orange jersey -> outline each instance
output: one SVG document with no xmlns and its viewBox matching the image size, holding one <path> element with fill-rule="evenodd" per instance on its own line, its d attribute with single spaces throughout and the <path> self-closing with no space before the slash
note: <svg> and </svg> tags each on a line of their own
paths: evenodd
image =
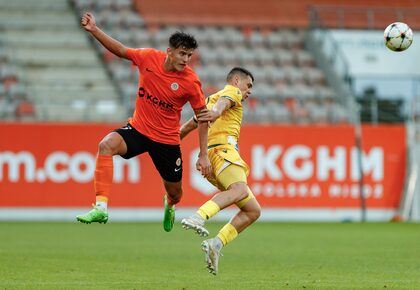
<svg viewBox="0 0 420 290">
<path fill-rule="evenodd" d="M 200 81 L 198 77 L 192 69 L 188 66 L 181 72 L 168 72 L 164 70 L 164 63 L 166 56 L 164 52 L 149 48 L 133 49 L 128 47 L 127 52 L 127 56 L 139 69 L 140 76 L 134 114 L 129 120 L 130 124 L 141 133 L 154 141 L 166 144 L 180 144 L 180 139 L 179 132 L 181 111 L 186 102 L 190 102 L 192 109 L 199 109 L 205 106 L 205 100 Z"/>
</svg>

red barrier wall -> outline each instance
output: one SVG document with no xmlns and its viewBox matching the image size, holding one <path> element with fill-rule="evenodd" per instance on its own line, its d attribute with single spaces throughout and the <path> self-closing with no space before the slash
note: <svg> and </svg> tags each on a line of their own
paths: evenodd
<svg viewBox="0 0 420 290">
<path fill-rule="evenodd" d="M 358 208 L 360 204 L 359 193 L 357 153 L 354 144 L 354 129 L 349 126 L 333 126 L 329 127 L 309 126 L 245 126 L 241 132 L 240 149 L 243 157 L 251 167 L 249 185 L 263 207 L 294 208 Z M 2 123 L 0 129 L 0 207 L 73 207 L 88 206 L 94 201 L 93 176 L 97 146 L 102 137 L 119 125 L 65 124 L 10 124 Z M 365 175 L 365 191 L 368 208 L 383 209 L 394 209 L 398 207 L 406 171 L 406 151 L 405 130 L 404 126 L 363 126 L 363 164 Z M 114 159 L 116 168 L 110 201 L 110 206 L 127 207 L 161 207 L 164 190 L 156 170 L 147 154 L 124 163 L 120 157 Z M 186 138 L 182 145 L 184 164 L 184 197 L 179 206 L 198 206 L 216 191 L 194 169 L 197 146 L 197 136 L 193 134 Z"/>
</svg>

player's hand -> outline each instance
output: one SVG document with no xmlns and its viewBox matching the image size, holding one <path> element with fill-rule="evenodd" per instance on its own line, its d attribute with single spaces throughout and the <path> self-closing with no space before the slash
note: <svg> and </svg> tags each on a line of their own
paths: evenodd
<svg viewBox="0 0 420 290">
<path fill-rule="evenodd" d="M 81 25 L 85 30 L 90 32 L 96 28 L 96 23 L 95 18 L 92 13 L 88 12 L 86 14 L 85 12 L 81 19 Z"/>
<path fill-rule="evenodd" d="M 212 167 L 208 157 L 208 155 L 200 156 L 200 154 L 196 163 L 196 169 L 199 170 L 204 177 L 210 177 L 212 174 Z"/>
</svg>

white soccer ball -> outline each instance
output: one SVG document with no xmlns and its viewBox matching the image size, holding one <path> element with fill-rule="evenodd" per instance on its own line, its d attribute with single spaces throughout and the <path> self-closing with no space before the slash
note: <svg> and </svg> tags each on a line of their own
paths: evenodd
<svg viewBox="0 0 420 290">
<path fill-rule="evenodd" d="M 410 47 L 412 43 L 413 39 L 413 32 L 407 24 L 400 22 L 394 22 L 387 27 L 384 32 L 384 38 L 385 44 L 390 50 L 395 51 L 403 51 Z"/>
</svg>

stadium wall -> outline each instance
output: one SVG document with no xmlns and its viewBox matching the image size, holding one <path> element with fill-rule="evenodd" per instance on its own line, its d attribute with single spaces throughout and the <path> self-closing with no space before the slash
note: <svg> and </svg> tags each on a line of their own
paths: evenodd
<svg viewBox="0 0 420 290">
<path fill-rule="evenodd" d="M 241 131 L 241 154 L 250 166 L 249 185 L 263 207 L 262 220 L 307 221 L 329 221 L 360 220 L 360 175 L 353 127 L 347 125 L 333 126 L 315 126 L 246 125 Z M 74 220 L 75 215 L 84 211 L 94 202 L 93 179 L 97 147 L 100 139 L 119 125 L 85 124 L 34 124 L 0 123 L 0 133 L 3 137 L 0 143 L 0 220 Z M 406 174 L 406 128 L 401 125 L 363 125 L 363 189 L 366 199 L 367 221 L 386 221 L 391 219 L 398 209 Z M 163 188 L 160 178 L 147 154 L 127 161 L 115 156 L 114 182 L 110 202 L 110 216 L 113 221 L 138 221 L 161 220 Z M 182 142 L 184 177 L 184 197 L 177 209 L 177 218 L 181 218 L 191 213 L 217 191 L 194 169 L 197 152 L 197 135 L 190 135 Z M 236 209 L 232 208 L 218 216 L 219 220 L 227 220 Z"/>
</svg>

